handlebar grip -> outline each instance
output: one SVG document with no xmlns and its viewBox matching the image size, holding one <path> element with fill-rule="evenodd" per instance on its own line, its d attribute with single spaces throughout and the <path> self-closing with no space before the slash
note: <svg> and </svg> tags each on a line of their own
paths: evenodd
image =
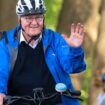
<svg viewBox="0 0 105 105">
<path fill-rule="evenodd" d="M 76 90 L 72 91 L 74 90 L 69 90 L 69 93 L 73 96 L 81 96 L 81 91 L 77 90 Z"/>
<path fill-rule="evenodd" d="M 5 105 L 7 102 L 7 98 L 5 98 L 7 97 L 3 98 L 3 105 Z"/>
</svg>

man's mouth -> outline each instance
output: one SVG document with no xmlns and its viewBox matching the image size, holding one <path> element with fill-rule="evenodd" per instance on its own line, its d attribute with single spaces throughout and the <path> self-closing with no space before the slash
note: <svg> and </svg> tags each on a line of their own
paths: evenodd
<svg viewBox="0 0 105 105">
<path fill-rule="evenodd" d="M 37 26 L 33 27 L 29 27 L 33 29 L 38 28 L 38 26 L 36 27 Z"/>
</svg>

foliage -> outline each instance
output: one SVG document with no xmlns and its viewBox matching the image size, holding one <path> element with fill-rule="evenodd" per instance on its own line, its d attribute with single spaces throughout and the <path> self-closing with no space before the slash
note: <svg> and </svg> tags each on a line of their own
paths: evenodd
<svg viewBox="0 0 105 105">
<path fill-rule="evenodd" d="M 86 60 L 87 68 L 85 74 L 84 72 L 84 76 L 83 79 L 84 77 L 83 82 L 82 86 L 83 84 L 82 90 L 83 88 L 82 92 L 83 90 L 82 94 L 82 98 L 85 100 L 80 104 L 83 105 L 87 105 L 87 100 L 89 96 L 89 86 L 91 85 L 89 85 L 92 74 L 92 69 L 91 71 L 92 67 L 92 62 L 93 62 L 91 57 L 87 59 Z"/>
<path fill-rule="evenodd" d="M 46 15 L 45 14 L 46 19 L 45 20 L 46 26 L 52 28 L 54 31 L 56 29 L 57 21 L 59 15 L 60 9 L 62 5 L 62 1 L 64 0 L 45 0 L 46 8 L 47 8 Z"/>
</svg>

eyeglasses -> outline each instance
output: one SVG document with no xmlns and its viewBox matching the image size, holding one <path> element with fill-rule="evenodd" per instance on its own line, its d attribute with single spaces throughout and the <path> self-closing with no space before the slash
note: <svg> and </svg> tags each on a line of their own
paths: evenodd
<svg viewBox="0 0 105 105">
<path fill-rule="evenodd" d="M 31 16 L 23 16 L 22 18 L 26 20 L 26 22 L 31 23 L 32 23 L 35 18 L 36 22 L 42 22 L 44 18 L 44 16 L 43 15 L 39 15 L 33 16 L 29 15 Z"/>
</svg>

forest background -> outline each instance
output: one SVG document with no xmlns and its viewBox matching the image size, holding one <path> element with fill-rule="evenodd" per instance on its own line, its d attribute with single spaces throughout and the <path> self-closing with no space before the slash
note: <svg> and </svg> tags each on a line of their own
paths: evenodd
<svg viewBox="0 0 105 105">
<path fill-rule="evenodd" d="M 76 23 L 80 22 L 84 25 L 86 32 L 86 36 L 84 41 L 83 46 L 85 53 L 85 59 L 87 64 L 87 68 L 85 72 L 83 73 L 71 75 L 73 83 L 75 87 L 75 89 L 81 89 L 82 91 L 82 96 L 84 100 L 81 104 L 82 105 L 97 105 L 97 96 L 102 92 L 103 84 L 101 80 L 101 76 L 104 72 L 105 74 L 105 39 L 105 0 L 45 0 L 45 3 L 47 7 L 47 11 L 45 17 L 46 17 L 45 21 L 46 23 L 46 27 L 50 28 L 60 33 L 65 33 L 69 35 L 70 33 L 69 34 L 70 29 L 69 28 L 72 23 Z M 17 19 L 16 13 L 15 12 L 15 8 L 17 0 L 0 0 L 0 31 L 7 30 L 16 26 L 18 22 Z"/>
</svg>

